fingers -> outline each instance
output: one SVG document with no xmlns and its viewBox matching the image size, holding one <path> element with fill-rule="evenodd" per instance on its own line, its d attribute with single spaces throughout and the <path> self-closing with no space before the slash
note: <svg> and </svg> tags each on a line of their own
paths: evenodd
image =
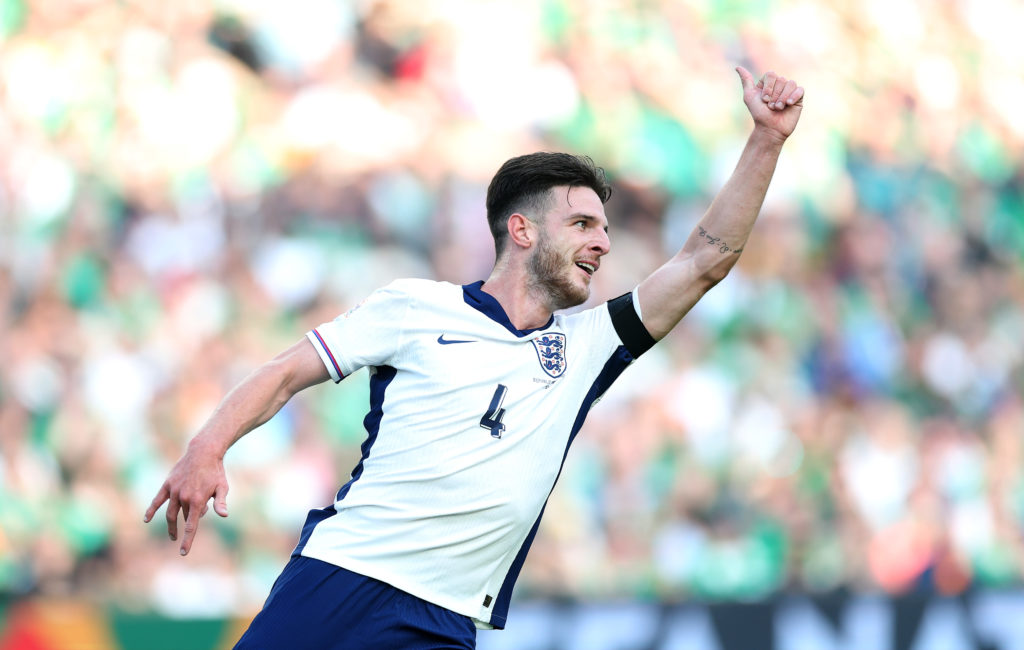
<svg viewBox="0 0 1024 650">
<path fill-rule="evenodd" d="M 782 96 L 787 84 L 792 83 L 784 77 L 781 76 L 777 78 L 772 95 L 772 99 L 769 103 L 770 107 L 778 109 L 783 107 L 784 103 L 780 99 Z"/>
<path fill-rule="evenodd" d="M 772 107 L 778 109 L 784 108 L 784 107 L 793 103 L 792 99 L 792 95 L 798 87 L 794 80 L 787 80 L 780 90 L 780 82 L 776 82 L 776 88 L 779 89 L 779 92 Z"/>
<path fill-rule="evenodd" d="M 193 540 L 198 529 L 200 517 L 205 508 L 204 503 L 201 508 L 194 504 L 190 507 L 184 509 L 185 521 L 184 533 L 180 550 L 180 555 L 185 556 L 189 552 Z"/>
<path fill-rule="evenodd" d="M 168 534 L 171 540 L 173 541 L 177 539 L 177 520 L 178 512 L 181 506 L 176 496 L 172 496 L 169 501 L 165 517 L 167 524 Z"/>
<path fill-rule="evenodd" d="M 156 512 L 163 503 L 169 499 L 169 491 L 167 483 L 164 483 L 145 512 L 144 517 L 144 522 L 149 523 Z"/>
<path fill-rule="evenodd" d="M 227 517 L 228 515 L 226 500 L 227 493 L 229 488 L 227 483 L 219 483 L 216 489 L 214 497 L 214 509 L 217 514 L 222 517 Z"/>
<path fill-rule="evenodd" d="M 779 77 L 772 71 L 768 71 L 762 76 L 760 81 L 762 92 L 762 101 L 766 103 L 771 107 L 773 102 L 773 95 L 775 91 L 775 86 Z"/>
<path fill-rule="evenodd" d="M 748 70 L 741 66 L 737 66 L 735 69 L 741 81 L 743 87 L 745 91 L 754 87 L 754 82 L 752 74 Z"/>
<path fill-rule="evenodd" d="M 219 458 L 207 456 L 189 451 L 175 466 L 146 511 L 144 519 L 149 522 L 161 505 L 167 503 L 165 518 L 169 538 L 173 541 L 181 540 L 180 553 L 185 556 L 190 550 L 198 529 L 200 520 L 207 512 L 211 498 L 215 499 L 213 507 L 221 517 L 228 516 L 226 501 L 228 486 L 223 466 Z M 184 524 L 183 534 L 179 537 L 179 510 Z"/>
<path fill-rule="evenodd" d="M 793 105 L 801 103 L 804 95 L 804 89 L 797 85 L 795 81 L 788 79 L 770 71 L 765 73 L 759 81 L 758 86 L 761 90 L 761 99 L 771 110 L 780 110 Z"/>
<path fill-rule="evenodd" d="M 784 77 L 776 75 L 772 72 L 765 74 L 765 86 L 763 92 L 762 99 L 767 103 L 769 108 L 774 109 L 782 109 L 785 105 L 781 98 L 787 86 L 792 83 L 795 88 L 795 83 L 788 80 Z"/>
<path fill-rule="evenodd" d="M 175 496 L 171 496 L 168 501 L 166 516 L 169 537 L 173 541 L 178 540 L 178 513 L 180 509 L 184 522 L 184 527 L 180 552 L 182 556 L 187 555 L 197 532 L 200 518 L 208 511 L 208 502 L 200 497 L 179 499 Z M 228 487 L 224 486 L 217 491 L 219 503 L 215 503 L 215 508 L 221 516 L 227 517 L 225 498 Z"/>
<path fill-rule="evenodd" d="M 803 87 L 797 86 L 789 95 L 786 101 L 786 105 L 802 105 L 805 92 Z"/>
</svg>

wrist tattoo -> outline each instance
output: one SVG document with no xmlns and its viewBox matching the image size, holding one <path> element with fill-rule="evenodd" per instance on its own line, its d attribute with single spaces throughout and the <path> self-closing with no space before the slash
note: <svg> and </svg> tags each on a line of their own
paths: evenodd
<svg viewBox="0 0 1024 650">
<path fill-rule="evenodd" d="M 742 248 L 736 249 L 731 248 L 728 244 L 724 243 L 720 237 L 714 237 L 702 227 L 698 226 L 699 235 L 710 245 L 717 246 L 720 252 L 723 253 L 733 252 L 735 254 L 740 254 L 743 250 Z"/>
</svg>

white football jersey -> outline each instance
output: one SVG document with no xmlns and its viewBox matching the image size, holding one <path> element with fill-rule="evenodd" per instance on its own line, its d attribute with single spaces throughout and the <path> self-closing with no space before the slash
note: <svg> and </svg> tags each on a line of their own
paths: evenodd
<svg viewBox="0 0 1024 650">
<path fill-rule="evenodd" d="M 632 295 L 570 315 L 555 314 L 546 326 L 532 330 L 516 330 L 495 298 L 481 290 L 482 282 L 464 286 L 424 280 L 399 280 L 376 292 L 348 313 L 307 333 L 336 383 L 365 365 L 371 372 L 370 410 L 363 421 L 368 434 L 360 461 L 330 507 L 311 511 L 294 552 L 372 577 L 433 603 L 473 618 L 479 627 L 504 627 L 511 592 L 569 448 L 590 407 L 633 360 L 654 342 L 640 324 Z"/>
</svg>

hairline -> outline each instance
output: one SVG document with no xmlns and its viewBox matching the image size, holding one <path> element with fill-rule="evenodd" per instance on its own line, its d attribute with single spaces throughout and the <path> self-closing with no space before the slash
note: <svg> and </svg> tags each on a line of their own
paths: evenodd
<svg viewBox="0 0 1024 650">
<path fill-rule="evenodd" d="M 595 194 L 600 201 L 601 199 L 600 195 L 592 189 L 588 184 L 569 184 L 567 185 L 554 185 L 541 192 L 535 193 L 532 197 L 538 197 L 542 195 L 545 197 L 535 202 L 540 206 L 541 213 L 536 218 L 520 210 L 512 210 L 508 216 L 510 217 L 514 214 L 521 214 L 536 223 L 546 218 L 547 214 L 551 212 L 558 199 L 558 189 L 565 187 L 565 199 L 566 203 L 570 208 L 574 207 L 570 197 L 573 189 L 584 189 L 589 190 Z M 570 216 L 575 216 L 593 218 L 597 216 L 587 212 L 573 212 Z M 532 202 L 528 199 L 527 203 Z"/>
</svg>

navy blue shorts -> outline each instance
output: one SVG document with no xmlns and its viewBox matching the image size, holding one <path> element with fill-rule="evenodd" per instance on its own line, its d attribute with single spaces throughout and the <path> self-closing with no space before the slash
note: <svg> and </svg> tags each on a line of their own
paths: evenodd
<svg viewBox="0 0 1024 650">
<path fill-rule="evenodd" d="M 312 649 L 358 650 L 375 649 L 475 649 L 476 627 L 470 618 L 418 598 L 382 582 L 315 559 L 297 556 L 292 558 L 276 581 L 263 607 L 235 646 L 236 650 L 285 648 L 289 650 Z"/>
</svg>

